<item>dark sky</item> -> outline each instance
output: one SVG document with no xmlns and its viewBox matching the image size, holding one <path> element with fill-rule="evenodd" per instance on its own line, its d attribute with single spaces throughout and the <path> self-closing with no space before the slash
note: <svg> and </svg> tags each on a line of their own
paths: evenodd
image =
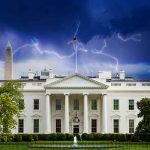
<svg viewBox="0 0 150 150">
<path fill-rule="evenodd" d="M 57 60 L 49 59 L 51 57 L 57 57 L 56 55 L 47 53 L 46 51 L 53 51 L 58 53 L 61 55 L 71 55 L 72 49 L 67 45 L 67 41 L 73 38 L 77 23 L 80 22 L 79 32 L 78 33 L 77 38 L 84 46 L 88 51 L 86 54 L 82 52 L 79 53 L 79 68 L 86 68 L 85 71 L 88 75 L 92 71 L 95 73 L 102 69 L 106 70 L 108 65 L 108 69 L 113 69 L 110 65 L 111 63 L 116 65 L 116 61 L 111 57 L 117 58 L 119 65 L 118 69 L 123 69 L 131 75 L 142 78 L 149 78 L 150 74 L 150 1 L 148 0 L 11 0 L 13 1 L 7 0 L 3 1 L 0 1 L 0 59 L 3 63 L 3 52 L 8 39 L 11 43 L 14 51 L 19 49 L 14 55 L 14 64 L 24 63 L 28 64 L 28 61 L 38 59 L 42 61 L 47 60 L 45 63 L 49 60 L 50 63 Z M 104 39 L 107 45 L 104 49 L 104 54 L 97 55 L 92 53 L 93 50 L 100 50 L 104 45 Z M 36 42 L 44 54 L 34 52 L 39 49 L 32 48 L 33 41 Z M 64 65 L 74 64 L 74 57 L 65 60 Z M 63 66 L 56 65 L 57 69 Z M 96 68 L 90 67 L 97 64 Z M 68 69 L 64 71 L 70 71 L 68 65 Z M 90 63 L 86 61 L 90 59 Z M 48 59 L 47 54 L 50 55 Z M 21 71 L 16 69 L 17 72 Z M 55 62 L 51 63 L 55 64 Z"/>
</svg>

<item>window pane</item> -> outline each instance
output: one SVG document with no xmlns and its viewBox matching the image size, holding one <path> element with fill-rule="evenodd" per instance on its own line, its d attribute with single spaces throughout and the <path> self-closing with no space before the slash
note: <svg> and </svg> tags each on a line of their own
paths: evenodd
<svg viewBox="0 0 150 150">
<path fill-rule="evenodd" d="M 34 110 L 39 110 L 39 99 L 34 99 Z"/>
<path fill-rule="evenodd" d="M 61 110 L 61 100 L 60 99 L 56 99 L 56 110 Z"/>
<path fill-rule="evenodd" d="M 96 119 L 92 119 L 91 122 L 91 129 L 92 133 L 96 133 L 97 131 L 97 120 Z"/>
<path fill-rule="evenodd" d="M 132 119 L 130 120 L 129 121 L 129 133 L 134 133 L 134 120 Z"/>
<path fill-rule="evenodd" d="M 78 99 L 74 99 L 74 110 L 79 110 L 79 100 Z"/>
<path fill-rule="evenodd" d="M 95 99 L 93 100 L 92 101 L 91 105 L 92 109 L 93 110 L 97 110 L 97 100 Z"/>
<path fill-rule="evenodd" d="M 18 133 L 23 133 L 24 131 L 24 119 L 19 119 L 18 122 Z"/>
<path fill-rule="evenodd" d="M 39 119 L 34 119 L 34 133 L 39 133 Z"/>
<path fill-rule="evenodd" d="M 56 133 L 61 133 L 61 119 L 56 119 Z"/>
<path fill-rule="evenodd" d="M 129 100 L 129 110 L 134 110 L 134 100 Z"/>
<path fill-rule="evenodd" d="M 114 133 L 119 133 L 119 121 L 120 120 L 116 119 L 114 121 Z"/>
<path fill-rule="evenodd" d="M 119 110 L 119 100 L 118 99 L 114 99 L 113 103 L 114 101 L 113 108 L 114 106 L 114 110 Z"/>
</svg>

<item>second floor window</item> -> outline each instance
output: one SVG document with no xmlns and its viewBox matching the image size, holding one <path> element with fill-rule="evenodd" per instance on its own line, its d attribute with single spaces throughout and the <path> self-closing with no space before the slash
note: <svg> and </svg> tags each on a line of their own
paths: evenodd
<svg viewBox="0 0 150 150">
<path fill-rule="evenodd" d="M 56 110 L 61 110 L 61 100 L 60 99 L 56 99 Z"/>
<path fill-rule="evenodd" d="M 74 110 L 79 110 L 79 100 L 78 99 L 74 99 Z"/>
<path fill-rule="evenodd" d="M 34 110 L 39 110 L 39 99 L 34 99 Z"/>
<path fill-rule="evenodd" d="M 118 99 L 114 99 L 113 104 L 113 109 L 115 110 L 119 110 L 119 100 Z"/>
<path fill-rule="evenodd" d="M 129 103 L 129 110 L 134 110 L 134 100 L 131 100 L 130 98 Z"/>
<path fill-rule="evenodd" d="M 97 110 L 97 100 L 95 99 L 93 99 L 91 103 L 91 106 L 92 110 Z"/>
</svg>

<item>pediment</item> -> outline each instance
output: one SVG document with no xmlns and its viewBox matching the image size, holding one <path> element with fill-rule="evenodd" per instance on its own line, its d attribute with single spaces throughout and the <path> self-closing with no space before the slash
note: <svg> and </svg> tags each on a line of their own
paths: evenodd
<svg viewBox="0 0 150 150">
<path fill-rule="evenodd" d="M 108 86 L 104 84 L 89 78 L 81 75 L 79 74 L 73 74 L 75 75 L 68 76 L 62 79 L 58 80 L 46 85 L 45 88 L 91 88 L 104 89 L 108 88 Z"/>
</svg>

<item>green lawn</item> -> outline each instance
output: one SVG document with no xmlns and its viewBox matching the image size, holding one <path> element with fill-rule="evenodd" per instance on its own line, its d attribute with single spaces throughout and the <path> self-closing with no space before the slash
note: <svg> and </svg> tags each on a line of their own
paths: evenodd
<svg viewBox="0 0 150 150">
<path fill-rule="evenodd" d="M 109 142 L 95 141 L 91 142 L 93 141 L 88 141 L 84 142 L 77 142 L 81 145 L 89 145 L 93 144 L 94 146 L 98 145 L 105 146 L 121 146 L 121 148 L 109 148 L 109 150 L 150 150 L 150 143 L 135 143 L 131 142 L 133 143 L 125 142 L 127 143 L 123 142 L 124 143 L 118 142 Z M 69 141 L 65 142 L 43 142 L 21 143 L 22 142 L 18 143 L 0 143 L 0 150 L 41 150 L 45 149 L 47 150 L 51 148 L 32 148 L 29 146 L 33 145 L 35 146 L 44 145 L 53 145 L 51 144 L 60 145 L 66 144 L 65 145 L 69 144 L 67 145 L 72 145 L 73 142 L 68 142 Z M 101 148 L 101 150 L 105 149 L 105 150 L 108 148 Z M 57 148 L 57 150 L 60 149 L 62 148 Z M 75 149 L 77 149 L 76 147 Z M 83 149 L 85 150 L 85 148 Z"/>
</svg>

